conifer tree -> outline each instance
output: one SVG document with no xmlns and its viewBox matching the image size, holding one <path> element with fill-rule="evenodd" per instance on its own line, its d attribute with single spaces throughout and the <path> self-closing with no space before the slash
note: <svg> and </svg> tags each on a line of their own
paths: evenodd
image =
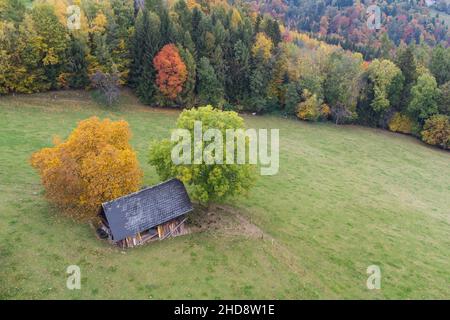
<svg viewBox="0 0 450 320">
<path fill-rule="evenodd" d="M 134 70 L 134 76 L 136 88 L 136 93 L 143 103 L 149 104 L 153 102 L 153 98 L 156 90 L 155 83 L 155 78 L 156 74 L 153 63 L 153 59 L 157 52 L 160 50 L 161 46 L 160 20 L 157 14 L 145 10 L 137 16 L 136 29 L 134 43 L 139 49 L 135 51 L 133 64 Z"/>
<path fill-rule="evenodd" d="M 211 104 L 215 106 L 219 106 L 223 98 L 223 92 L 222 87 L 217 77 L 214 69 L 210 63 L 209 59 L 205 57 L 202 57 L 199 62 L 197 75 L 198 79 L 197 90 L 200 103 L 206 105 Z"/>
<path fill-rule="evenodd" d="M 89 84 L 88 67 L 88 63 L 86 59 L 86 47 L 84 43 L 78 38 L 71 35 L 70 38 L 70 42 L 67 54 L 67 60 L 65 70 L 67 74 L 66 79 L 68 87 L 78 89 L 82 88 L 86 88 Z"/>
</svg>

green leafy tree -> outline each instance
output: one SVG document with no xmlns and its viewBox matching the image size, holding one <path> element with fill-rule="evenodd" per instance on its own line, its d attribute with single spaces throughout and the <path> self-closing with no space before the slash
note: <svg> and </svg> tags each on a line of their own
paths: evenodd
<svg viewBox="0 0 450 320">
<path fill-rule="evenodd" d="M 56 15 L 52 6 L 43 4 L 39 4 L 34 6 L 31 12 L 32 26 L 35 32 L 35 37 L 33 37 L 32 41 L 33 46 L 39 50 L 41 58 L 39 65 L 43 70 L 46 78 L 51 88 L 57 88 L 58 84 L 57 80 L 59 75 L 62 71 L 68 40 L 67 42 L 68 36 L 66 28 L 61 24 Z"/>
<path fill-rule="evenodd" d="M 332 109 L 345 110 L 351 113 L 355 113 L 358 96 L 359 96 L 362 83 L 362 68 L 361 70 L 362 57 L 341 52 L 334 52 L 330 57 L 328 62 L 326 74 L 327 76 L 324 85 L 324 91 L 325 99 Z"/>
<path fill-rule="evenodd" d="M 418 78 L 416 85 L 412 87 L 411 92 L 411 101 L 408 107 L 408 112 L 413 118 L 418 120 L 423 123 L 424 120 L 428 118 L 432 115 L 438 113 L 438 101 L 440 94 L 439 89 L 437 85 L 436 79 L 429 73 L 425 73 Z"/>
<path fill-rule="evenodd" d="M 26 9 L 25 2 L 24 0 L 0 0 L 0 20 L 5 21 L 10 21 L 14 23 L 18 23 L 22 21 L 24 18 Z"/>
<path fill-rule="evenodd" d="M 165 180 L 172 177 L 178 178 L 191 188 L 193 197 L 203 204 L 208 204 L 212 202 L 222 201 L 227 198 L 245 193 L 253 185 L 255 178 L 254 166 L 249 164 L 208 164 L 204 161 L 200 164 L 194 164 L 193 159 L 190 164 L 174 164 L 171 156 L 173 148 L 178 144 L 169 140 L 163 140 L 158 142 L 154 142 L 150 149 L 149 163 L 156 167 L 157 172 L 161 179 Z M 244 129 L 244 121 L 237 113 L 215 109 L 211 106 L 207 106 L 183 111 L 178 119 L 176 127 L 180 129 L 187 129 L 191 134 L 189 138 L 191 146 L 195 146 L 194 139 L 194 125 L 195 121 L 201 121 L 203 132 L 210 128 L 219 129 L 225 138 L 227 129 Z M 201 147 L 203 159 L 207 157 L 206 151 L 208 147 L 203 143 Z M 227 149 L 225 141 L 222 152 L 224 160 L 227 156 Z M 237 151 L 237 143 L 235 142 L 233 152 L 235 155 Z M 214 156 L 219 151 L 215 150 L 208 154 Z M 188 156 L 193 157 L 193 150 L 189 150 Z"/>
<path fill-rule="evenodd" d="M 267 101 L 267 89 L 270 78 L 270 74 L 265 66 L 266 64 L 260 63 L 255 65 L 250 76 L 250 102 L 252 110 L 259 112 L 264 111 L 267 107 L 268 102 Z"/>
<path fill-rule="evenodd" d="M 267 38 L 263 33 L 259 33 L 252 48 L 252 53 L 253 55 L 251 64 L 250 81 L 249 85 L 250 87 L 250 102 L 251 110 L 259 112 L 264 111 L 268 108 L 268 91 L 269 85 L 272 75 L 272 69 L 271 52 L 273 45 L 271 39 Z"/>
<path fill-rule="evenodd" d="M 299 93 L 299 87 L 297 83 L 293 82 L 289 82 L 287 85 L 286 93 L 285 110 L 286 114 L 290 115 L 294 115 L 296 112 L 297 107 L 301 100 L 301 97 Z"/>
<path fill-rule="evenodd" d="M 130 53 L 131 49 L 131 43 L 130 38 L 133 29 L 134 15 L 133 0 L 111 0 L 111 5 L 113 12 L 113 16 L 108 20 L 107 31 L 107 41 L 113 63 L 120 77 L 120 83 L 125 84 L 129 78 L 131 59 Z"/>
<path fill-rule="evenodd" d="M 388 60 L 381 60 L 375 59 L 370 65 L 368 69 L 368 78 L 369 78 L 374 97 L 371 106 L 375 112 L 381 114 L 389 110 L 389 108 L 398 104 L 403 86 L 403 76 L 400 69 L 395 64 Z"/>
<path fill-rule="evenodd" d="M 439 112 L 446 115 L 450 116 L 450 81 L 443 84 L 440 88 L 440 92 L 441 94 L 439 100 Z"/>
<path fill-rule="evenodd" d="M 43 61 L 43 57 L 45 57 L 45 46 L 43 43 L 43 38 L 39 36 L 35 29 L 33 20 L 30 14 L 26 14 L 23 22 L 16 27 L 13 22 L 0 21 L 0 93 L 4 94 L 12 92 L 26 93 L 30 93 L 48 90 L 51 86 L 45 73 L 45 67 Z"/>
<path fill-rule="evenodd" d="M 20 53 L 24 45 L 20 40 L 19 32 L 12 22 L 4 21 L 0 21 L 0 94 L 7 94 L 13 91 L 17 91 L 21 76 L 26 75 L 26 67 L 20 64 Z"/>
<path fill-rule="evenodd" d="M 439 85 L 441 85 L 449 81 L 450 81 L 450 48 L 445 48 L 439 45 L 433 49 L 431 56 L 429 67 L 430 70 L 435 77 Z"/>
<path fill-rule="evenodd" d="M 395 47 L 395 44 L 391 41 L 387 32 L 385 32 L 381 37 L 381 41 L 380 56 L 384 59 L 388 59 L 392 56 L 392 52 Z"/>
</svg>

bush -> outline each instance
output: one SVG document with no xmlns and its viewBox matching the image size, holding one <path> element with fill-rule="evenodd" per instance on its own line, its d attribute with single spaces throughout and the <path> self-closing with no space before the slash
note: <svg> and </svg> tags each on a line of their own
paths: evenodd
<svg viewBox="0 0 450 320">
<path fill-rule="evenodd" d="M 94 218 L 98 212 L 101 203 L 112 200 L 123 195 L 139 190 L 142 178 L 142 172 L 139 167 L 136 155 L 129 144 L 131 134 L 127 122 L 123 121 L 112 122 L 108 119 L 101 121 L 95 117 L 79 122 L 77 127 L 65 142 L 56 142 L 53 148 L 45 148 L 33 154 L 31 160 L 31 165 L 39 172 L 48 199 L 69 215 L 77 219 L 84 220 Z"/>
<path fill-rule="evenodd" d="M 305 89 L 303 93 L 303 97 L 305 100 L 298 105 L 297 114 L 298 118 L 302 119 L 300 120 L 317 121 L 321 115 L 320 111 L 320 107 L 321 103 L 315 94 L 311 94 L 308 90 Z"/>
<path fill-rule="evenodd" d="M 355 114 L 350 111 L 346 106 L 340 103 L 337 103 L 336 105 L 331 108 L 331 115 L 336 125 L 344 123 L 352 120 L 355 118 Z"/>
<path fill-rule="evenodd" d="M 97 89 L 98 89 L 102 96 L 103 100 L 109 107 L 118 102 L 120 94 L 119 83 L 119 76 L 115 73 L 105 73 L 98 71 L 91 77 L 92 86 Z"/>
<path fill-rule="evenodd" d="M 206 164 L 203 160 L 201 164 L 174 164 L 171 157 L 172 149 L 179 143 L 168 140 L 163 140 L 152 143 L 150 150 L 149 163 L 155 166 L 158 174 L 164 180 L 174 177 L 178 178 L 191 187 L 193 197 L 203 204 L 207 204 L 213 201 L 221 201 L 228 197 L 245 193 L 253 184 L 255 178 L 254 173 L 254 165 L 246 164 Z M 180 129 L 187 129 L 191 135 L 191 149 L 194 145 L 194 125 L 195 121 L 201 121 L 203 132 L 210 128 L 214 128 L 219 129 L 225 138 L 226 129 L 244 129 L 244 121 L 236 112 L 214 109 L 210 106 L 206 106 L 183 111 L 178 118 L 176 127 Z M 226 159 L 227 151 L 226 144 L 224 139 L 223 159 Z M 237 153 L 237 144 L 235 143 L 233 152 Z M 202 151 L 207 150 L 203 144 Z"/>
<path fill-rule="evenodd" d="M 445 115 L 435 115 L 426 120 L 424 125 L 422 133 L 422 140 L 428 144 L 438 146 L 444 149 L 448 149 L 450 146 L 450 124 L 449 117 Z"/>
<path fill-rule="evenodd" d="M 330 107 L 325 103 L 321 105 L 320 110 L 320 118 L 324 120 L 328 120 L 331 117 L 332 113 Z"/>
<path fill-rule="evenodd" d="M 388 126 L 390 131 L 403 133 L 407 134 L 411 134 L 413 132 L 414 122 L 407 116 L 397 112 L 392 117 L 389 122 Z"/>
</svg>

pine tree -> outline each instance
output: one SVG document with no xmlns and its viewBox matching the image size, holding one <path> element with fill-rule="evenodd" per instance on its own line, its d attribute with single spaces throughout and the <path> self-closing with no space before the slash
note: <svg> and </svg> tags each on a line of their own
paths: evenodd
<svg viewBox="0 0 450 320">
<path fill-rule="evenodd" d="M 202 57 L 199 62 L 197 74 L 198 78 L 197 90 L 200 103 L 205 104 L 211 104 L 218 107 L 221 103 L 223 98 L 223 92 L 222 87 L 208 58 Z"/>
<path fill-rule="evenodd" d="M 111 4 L 113 11 L 113 17 L 109 21 L 107 28 L 107 40 L 113 62 L 119 74 L 121 84 L 125 84 L 129 78 L 131 58 L 130 53 L 131 42 L 130 39 L 130 35 L 133 25 L 134 20 L 133 9 L 133 0 L 111 0 Z"/>
<path fill-rule="evenodd" d="M 182 42 L 183 47 L 184 47 L 189 50 L 191 54 L 195 57 L 196 55 L 196 48 L 195 44 L 192 39 L 191 35 L 189 31 L 186 31 L 184 34 Z"/>
<path fill-rule="evenodd" d="M 217 45 L 213 53 L 210 61 L 215 71 L 216 76 L 221 86 L 221 90 L 223 91 L 223 89 L 225 82 L 226 67 L 224 63 L 224 58 L 222 49 L 220 45 Z"/>
<path fill-rule="evenodd" d="M 417 66 L 412 47 L 410 46 L 399 50 L 396 61 L 397 66 L 400 68 L 404 77 L 404 85 L 403 90 L 401 96 L 401 104 L 403 108 L 407 107 L 410 101 L 410 95 L 412 86 L 414 85 L 418 77 Z"/>
<path fill-rule="evenodd" d="M 266 110 L 268 102 L 267 99 L 267 91 L 268 85 L 271 75 L 271 69 L 269 64 L 264 55 L 263 51 L 260 51 L 257 55 L 253 60 L 251 72 L 250 77 L 250 95 L 252 110 L 258 112 Z"/>
<path fill-rule="evenodd" d="M 274 47 L 277 47 L 278 45 L 282 40 L 282 38 L 278 21 L 270 19 L 270 20 L 267 21 L 266 32 L 266 33 L 271 39 L 273 43 Z"/>
<path fill-rule="evenodd" d="M 188 48 L 182 48 L 181 45 L 178 49 L 181 56 L 186 66 L 187 72 L 187 79 L 184 85 L 183 91 L 180 95 L 180 103 L 188 107 L 194 106 L 195 102 L 195 88 L 196 84 L 197 70 L 195 58 Z"/>
<path fill-rule="evenodd" d="M 158 14 L 160 21 L 160 36 L 161 44 L 164 45 L 171 43 L 180 42 L 183 36 L 183 34 L 177 34 L 176 29 L 167 9 L 162 9 Z"/>
<path fill-rule="evenodd" d="M 399 50 L 396 62 L 397 65 L 401 70 L 405 79 L 405 84 L 406 86 L 410 85 L 416 81 L 418 77 L 417 70 L 417 66 L 412 46 L 409 46 L 404 49 Z"/>
<path fill-rule="evenodd" d="M 143 103 L 149 104 L 153 102 L 153 98 L 156 91 L 155 82 L 156 73 L 153 63 L 153 58 L 162 46 L 161 44 L 160 21 L 157 14 L 144 10 L 138 16 L 136 23 L 136 28 L 134 40 L 135 48 L 139 46 L 139 49 L 135 50 L 133 60 L 133 80 L 136 87 L 136 93 Z"/>
<path fill-rule="evenodd" d="M 229 87 L 229 96 L 235 100 L 239 100 L 243 99 L 248 95 L 249 87 L 250 59 L 250 52 L 249 48 L 245 45 L 243 41 L 239 40 L 234 46 L 234 47 L 231 65 L 231 69 L 228 76 L 227 87 Z"/>
<path fill-rule="evenodd" d="M 177 14 L 178 16 L 178 21 L 183 31 L 190 32 L 192 29 L 192 14 L 184 0 L 178 0 L 174 6 L 174 10 Z"/>
<path fill-rule="evenodd" d="M 78 89 L 82 88 L 86 88 L 89 84 L 88 68 L 88 64 L 86 58 L 86 47 L 84 43 L 79 39 L 71 35 L 70 39 L 71 38 L 67 54 L 67 60 L 65 70 L 66 73 L 68 73 L 66 81 L 68 87 Z"/>
<path fill-rule="evenodd" d="M 203 13 L 196 7 L 195 7 L 192 12 L 192 34 L 191 34 L 193 42 L 195 43 L 196 49 L 197 54 L 200 54 L 202 45 L 202 31 L 200 28 L 203 18 Z"/>
</svg>

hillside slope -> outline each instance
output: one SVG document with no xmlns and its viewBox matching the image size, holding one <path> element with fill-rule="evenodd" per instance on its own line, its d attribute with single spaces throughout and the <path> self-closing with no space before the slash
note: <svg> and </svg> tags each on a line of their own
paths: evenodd
<svg viewBox="0 0 450 320">
<path fill-rule="evenodd" d="M 379 49 L 383 42 L 383 35 L 387 34 L 394 44 L 398 45 L 402 42 L 409 44 L 414 43 L 418 44 L 423 41 L 429 45 L 433 46 L 439 43 L 450 45 L 450 37 L 448 20 L 444 11 L 435 11 L 443 6 L 430 6 L 424 1 L 376 1 L 381 11 L 381 25 L 378 31 L 369 29 L 367 25 L 369 15 L 367 11 L 368 7 L 374 3 L 370 0 L 339 0 L 335 1 L 325 0 L 272 0 L 268 1 L 252 0 L 244 0 L 254 11 L 271 15 L 283 21 L 289 26 L 312 34 L 333 44 L 339 43 L 346 49 L 356 50 L 364 54 L 366 59 L 372 59 L 380 54 Z"/>
<path fill-rule="evenodd" d="M 272 117 L 244 117 L 248 127 L 280 128 L 281 142 L 280 173 L 272 177 L 260 177 L 255 187 L 247 198 L 236 199 L 228 204 L 230 210 L 217 209 L 215 214 L 225 220 L 217 228 L 123 252 L 97 240 L 89 225 L 78 224 L 62 216 L 46 202 L 38 176 L 27 163 L 31 154 L 42 147 L 49 146 L 54 135 L 66 137 L 78 121 L 93 115 L 127 120 L 134 135 L 133 143 L 145 173 L 145 184 L 150 185 L 159 181 L 154 169 L 147 164 L 148 143 L 154 138 L 168 137 L 178 115 L 177 111 L 152 109 L 142 106 L 131 96 L 126 96 L 121 107 L 112 110 L 99 107 L 84 93 L 69 91 L 48 94 L 0 97 L 0 298 L 52 299 L 103 298 L 143 299 L 184 298 L 241 298 L 280 299 L 343 298 L 384 299 L 449 298 L 450 260 L 448 256 L 450 225 L 450 180 L 450 153 L 428 147 L 410 137 L 356 126 L 335 126 L 331 124 L 314 124 Z M 82 290 L 66 290 L 66 268 L 73 264 L 80 265 L 82 274 Z M 367 266 L 380 265 L 382 273 L 382 290 L 370 291 L 366 288 Z M 263 234 L 240 232 L 241 218 L 256 226 Z"/>
</svg>

